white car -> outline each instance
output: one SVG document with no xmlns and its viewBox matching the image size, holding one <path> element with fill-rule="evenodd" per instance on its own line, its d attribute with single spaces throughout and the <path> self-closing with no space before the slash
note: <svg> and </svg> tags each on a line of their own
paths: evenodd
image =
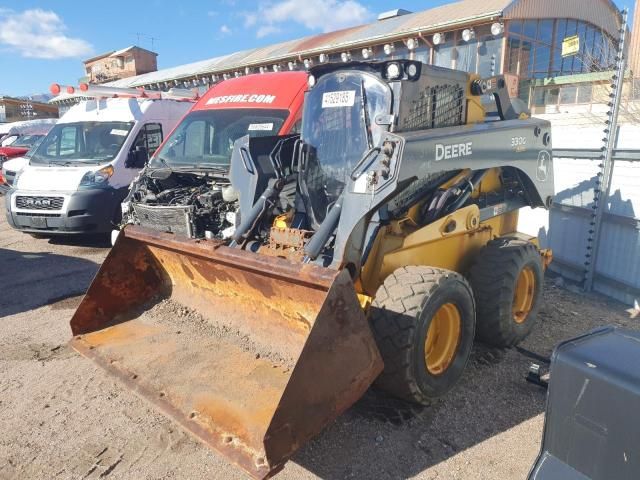
<svg viewBox="0 0 640 480">
<path fill-rule="evenodd" d="M 0 183 L 0 192 L 6 192 L 11 188 L 15 180 L 16 175 L 20 173 L 28 164 L 30 158 L 38 147 L 42 140 L 43 139 L 38 140 L 24 156 L 13 158 L 2 163 L 1 176 L 5 184 Z"/>
<path fill-rule="evenodd" d="M 14 158 L 3 163 L 2 168 L 2 178 L 4 179 L 5 185 L 0 186 L 0 187 L 5 186 L 4 190 L 8 190 L 12 185 L 14 181 L 16 174 L 20 172 L 28 163 L 28 158 L 25 154 L 25 156 L 19 157 Z"/>
</svg>

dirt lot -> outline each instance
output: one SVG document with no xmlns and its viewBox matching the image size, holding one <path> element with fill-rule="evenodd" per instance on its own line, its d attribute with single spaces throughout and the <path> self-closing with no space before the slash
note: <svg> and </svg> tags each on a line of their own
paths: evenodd
<svg viewBox="0 0 640 480">
<path fill-rule="evenodd" d="M 241 479 L 244 475 L 192 438 L 65 345 L 70 335 L 68 322 L 83 293 L 109 248 L 89 239 L 71 241 L 36 239 L 12 231 L 4 222 L 4 211 L 0 223 L 0 406 L 0 478 L 35 479 Z M 537 454 L 543 423 L 545 391 L 522 380 L 531 360 L 514 350 L 499 352 L 478 348 L 463 381 L 453 394 L 429 409 L 415 409 L 371 392 L 322 434 L 300 451 L 278 479 L 319 478 L 524 479 Z M 542 355 L 549 355 L 555 343 L 604 323 L 637 327 L 637 320 L 630 320 L 623 305 L 565 290 L 548 281 L 540 325 L 522 347 Z"/>
</svg>

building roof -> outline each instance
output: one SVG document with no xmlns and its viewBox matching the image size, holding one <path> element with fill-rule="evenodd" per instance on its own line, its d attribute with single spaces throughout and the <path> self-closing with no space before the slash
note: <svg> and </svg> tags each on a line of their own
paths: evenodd
<svg viewBox="0 0 640 480">
<path fill-rule="evenodd" d="M 112 49 L 111 51 L 97 55 L 88 59 L 84 60 L 83 63 L 85 64 L 110 56 L 110 55 L 115 52 Z"/>
<path fill-rule="evenodd" d="M 133 50 L 137 50 L 145 52 L 152 54 L 156 56 L 158 55 L 157 53 L 141 47 L 133 45 L 132 45 L 123 49 L 115 51 L 108 55 L 111 57 L 116 57 L 121 56 Z"/>
<path fill-rule="evenodd" d="M 503 10 L 514 0 L 464 0 L 415 13 L 407 14 L 333 32 L 320 34 L 239 52 L 145 74 L 116 81 L 108 84 L 114 86 L 138 86 L 159 83 L 166 81 L 195 76 L 203 76 L 213 73 L 287 60 L 295 57 L 299 59 L 324 52 L 364 46 L 374 43 L 404 38 L 416 33 L 454 27 L 484 20 L 489 21 L 500 17 Z"/>
<path fill-rule="evenodd" d="M 295 60 L 299 62 L 305 58 L 325 53 L 336 52 L 405 39 L 413 35 L 429 34 L 475 24 L 503 19 L 530 18 L 574 18 L 590 22 L 600 27 L 616 38 L 620 19 L 619 12 L 611 0 L 463 0 L 422 11 L 401 15 L 367 24 L 242 51 L 109 82 L 109 86 L 130 87 L 160 84 L 171 81 L 199 78 L 230 71 Z"/>
<path fill-rule="evenodd" d="M 618 38 L 622 15 L 612 0 L 514 0 L 503 10 L 503 18 L 508 19 L 527 19 L 570 18 L 585 21 L 600 27 L 614 38 Z"/>
<path fill-rule="evenodd" d="M 83 61 L 84 65 L 85 64 L 107 57 L 116 57 L 124 55 L 126 53 L 135 49 L 149 53 L 157 56 L 158 54 L 156 53 L 138 46 L 131 45 L 127 47 L 116 51 L 112 50 L 93 57 Z"/>
</svg>

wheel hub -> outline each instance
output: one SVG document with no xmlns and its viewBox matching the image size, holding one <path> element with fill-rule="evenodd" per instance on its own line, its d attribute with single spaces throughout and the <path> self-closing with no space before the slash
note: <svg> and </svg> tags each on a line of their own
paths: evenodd
<svg viewBox="0 0 640 480">
<path fill-rule="evenodd" d="M 520 273 L 517 280 L 514 296 L 512 310 L 513 318 L 516 323 L 521 324 L 525 322 L 529 314 L 532 309 L 535 295 L 535 275 L 533 269 L 529 267 L 525 267 Z"/>
<path fill-rule="evenodd" d="M 461 332 L 461 315 L 456 305 L 452 303 L 448 303 L 441 306 L 433 317 L 429 326 L 425 342 L 425 362 L 428 372 L 433 375 L 439 375 L 445 372 L 450 365 L 454 358 L 459 344 Z"/>
</svg>

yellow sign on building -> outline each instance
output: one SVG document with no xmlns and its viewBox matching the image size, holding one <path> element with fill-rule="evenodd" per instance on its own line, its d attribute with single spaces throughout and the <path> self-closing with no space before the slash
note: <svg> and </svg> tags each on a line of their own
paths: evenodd
<svg viewBox="0 0 640 480">
<path fill-rule="evenodd" d="M 567 37 L 563 40 L 562 45 L 562 57 L 565 57 L 577 54 L 580 49 L 580 41 L 579 36 L 575 35 L 576 36 Z"/>
</svg>

